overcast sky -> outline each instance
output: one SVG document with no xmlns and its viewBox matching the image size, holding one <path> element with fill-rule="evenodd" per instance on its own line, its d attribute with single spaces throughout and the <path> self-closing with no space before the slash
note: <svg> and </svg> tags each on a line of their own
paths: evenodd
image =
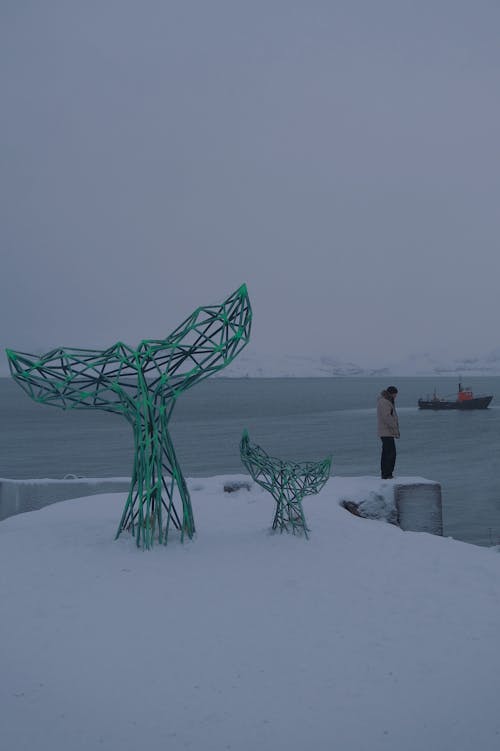
<svg viewBox="0 0 500 751">
<path fill-rule="evenodd" d="M 294 1 L 254 0 L 98 0 L 2 0 L 0 7 L 0 223 L 2 258 L 0 281 L 0 345 L 28 351 L 57 346 L 106 346 L 119 339 L 134 345 L 142 338 L 164 337 L 199 305 L 219 303 L 246 281 L 255 313 L 251 348 L 256 352 L 326 354 L 363 363 L 383 364 L 415 352 L 444 350 L 459 355 L 487 352 L 500 344 L 500 3 L 495 0 Z"/>
</svg>

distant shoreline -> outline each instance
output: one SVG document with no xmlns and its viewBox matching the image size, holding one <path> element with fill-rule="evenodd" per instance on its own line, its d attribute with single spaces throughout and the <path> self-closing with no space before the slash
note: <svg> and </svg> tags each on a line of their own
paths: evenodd
<svg viewBox="0 0 500 751">
<path fill-rule="evenodd" d="M 456 373 L 452 372 L 448 373 L 431 373 L 399 374 L 390 372 L 379 374 L 369 374 L 365 373 L 357 374 L 339 374 L 331 375 L 327 374 L 323 375 L 318 374 L 304 375 L 219 375 L 215 374 L 206 380 L 278 380 L 308 380 L 347 379 L 351 378 L 356 379 L 385 380 L 389 378 L 406 379 L 414 378 L 431 379 L 442 378 L 444 379 L 467 380 L 475 378 L 492 378 L 499 379 L 500 373 L 491 373 L 469 372 Z M 11 374 L 0 374 L 0 380 L 12 380 Z"/>
</svg>

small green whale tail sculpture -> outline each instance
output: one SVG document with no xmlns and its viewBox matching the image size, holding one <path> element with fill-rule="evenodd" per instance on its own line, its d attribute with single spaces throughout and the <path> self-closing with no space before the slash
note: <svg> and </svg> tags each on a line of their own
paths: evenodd
<svg viewBox="0 0 500 751">
<path fill-rule="evenodd" d="M 240 444 L 240 454 L 241 460 L 255 482 L 270 492 L 276 503 L 275 515 L 272 526 L 272 530 L 290 531 L 294 534 L 303 534 L 308 537 L 308 530 L 302 506 L 302 500 L 304 496 L 318 493 L 326 483 L 330 475 L 332 456 L 318 462 L 294 462 L 286 461 L 270 456 L 258 445 L 250 443 L 248 431 L 244 430 Z"/>
<path fill-rule="evenodd" d="M 116 537 L 127 528 L 134 536 L 139 547 L 151 548 L 155 539 L 166 545 L 171 526 L 179 531 L 182 539 L 193 536 L 195 528 L 189 493 L 175 453 L 168 425 L 177 398 L 187 389 L 228 365 L 248 343 L 251 329 L 252 313 L 246 285 L 242 286 L 220 305 L 200 307 L 164 340 L 142 340 L 136 350 L 120 342 L 103 351 L 60 347 L 41 356 L 6 350 L 12 377 L 31 398 L 38 402 L 66 409 L 99 409 L 124 416 L 133 427 L 135 451 L 131 485 Z"/>
</svg>

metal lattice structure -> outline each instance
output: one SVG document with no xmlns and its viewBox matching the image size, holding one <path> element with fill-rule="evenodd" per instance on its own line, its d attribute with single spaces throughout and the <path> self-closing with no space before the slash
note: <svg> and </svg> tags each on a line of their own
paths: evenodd
<svg viewBox="0 0 500 751">
<path fill-rule="evenodd" d="M 38 402 L 66 409 L 98 409 L 124 416 L 133 427 L 135 455 L 130 489 L 116 537 L 126 528 L 135 536 L 138 547 L 151 548 L 155 539 L 166 544 L 171 525 L 179 531 L 182 541 L 186 533 L 190 539 L 196 531 L 188 489 L 176 456 L 168 428 L 168 423 L 177 399 L 187 389 L 228 365 L 249 341 L 252 313 L 246 285 L 242 286 L 220 305 L 198 308 L 164 340 L 142 340 L 136 350 L 121 342 L 103 351 L 86 349 L 60 348 L 39 356 L 7 350 L 12 377 L 31 398 Z"/>
<path fill-rule="evenodd" d="M 268 455 L 260 446 L 250 443 L 248 431 L 244 430 L 240 445 L 240 458 L 254 480 L 271 494 L 276 502 L 276 509 L 272 529 L 291 531 L 294 535 L 303 533 L 308 538 L 308 530 L 302 506 L 302 500 L 304 496 L 318 493 L 326 483 L 330 475 L 332 456 L 318 462 L 295 462 L 285 461 Z"/>
</svg>

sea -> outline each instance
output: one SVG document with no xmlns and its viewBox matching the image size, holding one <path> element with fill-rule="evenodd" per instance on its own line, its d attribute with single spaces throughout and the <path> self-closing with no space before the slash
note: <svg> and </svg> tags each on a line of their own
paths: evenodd
<svg viewBox="0 0 500 751">
<path fill-rule="evenodd" d="M 185 477 L 199 477 L 246 473 L 239 459 L 239 443 L 244 427 L 249 431 L 251 441 L 260 445 L 268 454 L 288 460 L 317 460 L 332 454 L 332 473 L 341 476 L 379 476 L 380 442 L 376 434 L 376 397 L 389 384 L 387 379 L 372 377 L 300 378 L 209 378 L 179 397 L 171 421 L 171 435 Z M 443 396 L 456 394 L 457 379 L 445 377 L 405 377 L 389 379 L 399 390 L 397 405 L 401 430 L 395 476 L 420 476 L 442 483 L 444 535 L 475 544 L 492 547 L 500 544 L 500 377 L 476 377 L 462 381 L 477 394 L 493 394 L 493 401 L 488 410 L 435 412 L 418 410 L 417 399 L 437 391 Z M 0 378 L 0 478 L 62 478 L 68 475 L 91 477 L 122 477 L 131 475 L 133 456 L 132 428 L 123 417 L 95 410 L 62 410 L 33 402 L 10 378 Z"/>
</svg>

